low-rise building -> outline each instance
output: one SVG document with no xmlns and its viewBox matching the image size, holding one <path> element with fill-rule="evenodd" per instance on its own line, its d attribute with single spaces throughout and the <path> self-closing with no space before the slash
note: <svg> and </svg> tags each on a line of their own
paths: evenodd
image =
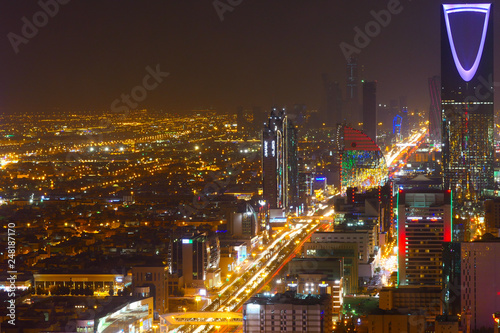
<svg viewBox="0 0 500 333">
<path fill-rule="evenodd" d="M 330 333 L 333 327 L 332 322 L 332 298 L 329 294 L 319 295 L 308 295 L 298 294 L 294 292 L 287 292 L 271 296 L 265 296 L 260 294 L 252 298 L 243 305 L 243 332 L 249 333 L 298 332 L 321 333 Z"/>
<path fill-rule="evenodd" d="M 436 316 L 441 314 L 443 309 L 442 295 L 440 287 L 383 287 L 379 294 L 379 308 L 383 310 L 400 310 L 419 311 L 428 316 Z"/>
</svg>

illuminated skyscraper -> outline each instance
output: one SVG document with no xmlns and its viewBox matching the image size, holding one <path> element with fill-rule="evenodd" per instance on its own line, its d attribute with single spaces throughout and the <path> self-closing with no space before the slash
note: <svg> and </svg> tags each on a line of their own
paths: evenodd
<svg viewBox="0 0 500 333">
<path fill-rule="evenodd" d="M 491 329 L 495 323 L 492 315 L 497 312 L 500 307 L 500 298 L 498 292 L 500 288 L 500 238 L 496 238 L 489 234 L 485 234 L 480 239 L 472 242 L 452 243 L 445 244 L 444 249 L 443 274 L 443 297 L 445 314 L 460 314 L 465 328 L 470 325 L 470 331 L 477 332 L 483 327 Z"/>
<path fill-rule="evenodd" d="M 398 285 L 427 286 L 440 286 L 442 281 L 442 250 L 443 242 L 450 242 L 452 238 L 451 216 L 452 212 L 452 195 L 450 190 L 443 191 L 439 190 L 410 190 L 406 191 L 400 190 L 397 195 L 398 215 Z"/>
<path fill-rule="evenodd" d="M 279 110 L 275 107 L 273 107 L 267 126 L 263 129 L 262 153 L 263 151 L 263 195 L 270 209 L 277 209 L 282 208 L 288 211 L 297 204 L 298 198 L 298 168 L 297 139 L 296 130 L 291 121 L 286 115 L 284 109 Z"/>
<path fill-rule="evenodd" d="M 453 190 L 458 201 L 473 200 L 485 194 L 486 190 L 494 189 L 494 119 L 493 96 L 493 31 L 492 4 L 474 4 L 442 4 L 441 21 L 441 63 L 442 97 L 442 156 L 444 183 L 445 189 Z"/>
</svg>

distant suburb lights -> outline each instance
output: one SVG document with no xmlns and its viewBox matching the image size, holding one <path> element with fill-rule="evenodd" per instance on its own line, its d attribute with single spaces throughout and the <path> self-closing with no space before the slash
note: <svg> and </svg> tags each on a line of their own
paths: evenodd
<svg viewBox="0 0 500 333">
<path fill-rule="evenodd" d="M 487 30 L 489 19 L 491 4 L 444 4 L 443 7 L 448 37 L 455 65 L 462 79 L 467 82 L 471 80 L 475 75 L 479 65 L 484 47 Z M 485 13 L 483 28 L 480 45 L 474 62 L 471 68 L 465 69 L 458 57 L 453 37 L 449 16 L 454 13 L 460 13 L 458 12 Z"/>
</svg>

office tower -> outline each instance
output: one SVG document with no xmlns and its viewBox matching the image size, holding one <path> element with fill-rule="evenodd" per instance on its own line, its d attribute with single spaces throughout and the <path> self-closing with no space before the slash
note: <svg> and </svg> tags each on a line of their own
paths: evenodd
<svg viewBox="0 0 500 333">
<path fill-rule="evenodd" d="M 297 139 L 296 130 L 291 121 L 287 116 L 284 109 L 279 110 L 275 107 L 272 110 L 267 126 L 263 129 L 262 150 L 263 156 L 262 160 L 263 178 L 263 195 L 270 209 L 284 209 L 287 213 L 298 201 L 298 168 Z"/>
<path fill-rule="evenodd" d="M 461 243 L 457 242 L 447 242 L 443 244 L 443 265 L 442 288 L 443 310 L 443 314 L 448 315 L 454 315 L 462 313 L 461 302 L 461 295 L 460 290 L 462 287 L 461 278 L 462 280 L 461 271 Z"/>
<path fill-rule="evenodd" d="M 418 190 L 399 191 L 397 196 L 398 214 L 398 285 L 427 286 L 440 286 L 442 278 L 442 248 L 443 242 L 450 242 L 452 238 L 452 208 L 451 203 L 452 195 L 450 190 L 443 191 L 439 190 L 422 189 Z"/>
<path fill-rule="evenodd" d="M 384 105 L 384 107 L 388 108 L 389 117 L 388 115 L 388 117 L 391 122 L 393 121 L 394 117 L 400 113 L 399 106 L 399 101 L 395 99 L 391 99 L 388 105 Z M 379 107 L 382 106 L 381 102 L 380 104 L 379 102 Z"/>
<path fill-rule="evenodd" d="M 322 124 L 327 127 L 335 127 L 337 124 L 342 122 L 342 92 L 339 83 L 336 81 L 331 81 L 325 73 L 322 77 L 326 96 L 326 107 L 325 111 L 323 115 Z"/>
<path fill-rule="evenodd" d="M 267 296 L 259 294 L 252 298 L 243 305 L 243 332 L 248 333 L 295 332 L 324 333 L 331 332 L 333 327 L 332 322 L 332 298 L 329 294 L 315 295 L 309 295 L 297 294 L 294 292 L 289 291 L 282 294 L 276 294 L 272 296 Z"/>
<path fill-rule="evenodd" d="M 441 9 L 441 39 L 442 121 L 442 158 L 444 183 L 445 189 L 452 189 L 458 201 L 472 200 L 484 195 L 487 190 L 494 189 L 493 161 L 494 157 L 494 122 L 493 99 L 493 31 L 492 4 L 444 4 Z"/>
<path fill-rule="evenodd" d="M 212 275 L 216 274 L 219 269 L 220 257 L 220 245 L 217 237 L 210 237 L 205 233 L 181 235 L 173 239 L 170 243 L 170 256 L 169 260 L 170 272 L 178 277 L 183 277 L 184 287 L 191 288 L 199 288 L 212 287 L 216 285 L 220 277 L 214 278 Z"/>
<path fill-rule="evenodd" d="M 377 115 L 376 92 L 376 81 L 368 82 L 364 81 L 363 84 L 363 132 L 368 136 L 373 139 L 376 144 L 377 141 Z"/>
<path fill-rule="evenodd" d="M 353 100 L 358 101 L 358 73 L 357 62 L 355 58 L 351 57 L 350 57 L 347 64 L 347 82 L 346 99 L 349 100 Z"/>
<path fill-rule="evenodd" d="M 441 144 L 441 86 L 441 81 L 439 76 L 434 76 L 428 79 L 429 91 L 430 98 L 429 117 L 429 139 L 431 144 Z"/>
<path fill-rule="evenodd" d="M 483 327 L 490 329 L 494 327 L 494 321 L 493 314 L 500 310 L 500 297 L 498 293 L 500 289 L 500 239 L 487 234 L 480 240 L 472 242 L 447 244 L 445 248 L 449 254 L 443 263 L 445 275 L 443 275 L 443 289 L 446 314 L 461 315 L 463 325 L 465 329 L 478 330 Z"/>
<path fill-rule="evenodd" d="M 285 189 L 283 202 L 286 211 L 289 211 L 298 206 L 299 202 L 298 164 L 298 144 L 297 131 L 292 121 L 287 117 L 285 117 L 283 127 L 284 125 L 284 154 L 285 152 L 284 161 L 284 167 L 283 188 Z"/>
<path fill-rule="evenodd" d="M 346 70 L 346 91 L 345 104 L 343 108 L 341 118 L 343 122 L 353 127 L 361 129 L 362 117 L 360 108 L 359 95 L 359 83 L 358 66 L 357 61 L 354 57 L 348 59 Z"/>
<path fill-rule="evenodd" d="M 235 208 L 229 213 L 228 224 L 228 230 L 230 235 L 234 237 L 244 237 L 253 238 L 258 234 L 259 230 L 259 225 L 257 215 L 257 213 L 251 204 L 244 200 L 240 200 L 237 204 Z"/>
</svg>

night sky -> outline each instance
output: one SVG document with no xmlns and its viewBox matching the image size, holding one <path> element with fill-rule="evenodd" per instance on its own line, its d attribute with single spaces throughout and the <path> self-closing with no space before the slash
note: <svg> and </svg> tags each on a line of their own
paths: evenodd
<svg viewBox="0 0 500 333">
<path fill-rule="evenodd" d="M 38 34 L 20 45 L 16 55 L 7 35 L 11 32 L 22 37 L 23 16 L 33 23 L 33 15 L 42 9 L 36 1 L 1 1 L 0 42 L 0 112 L 35 112 L 55 110 L 109 110 L 113 101 L 142 83 L 148 65 L 154 69 L 158 63 L 162 71 L 171 73 L 139 103 L 139 107 L 178 112 L 212 107 L 225 112 L 234 112 L 239 105 L 269 107 L 273 104 L 291 106 L 296 103 L 306 104 L 311 109 L 322 108 L 324 97 L 321 76 L 323 72 L 341 83 L 345 93 L 346 61 L 339 45 L 342 41 L 353 45 L 356 25 L 363 30 L 367 22 L 374 20 L 370 12 L 385 9 L 391 1 L 263 0 L 244 0 L 231 11 L 226 11 L 222 22 L 211 0 L 198 1 L 178 0 L 115 0 L 72 0 L 59 7 L 59 12 L 39 29 Z M 383 103 L 407 95 L 410 108 L 429 109 L 427 78 L 440 73 L 440 2 L 433 0 L 402 0 L 402 12 L 392 16 L 391 21 L 359 54 L 358 61 L 363 67 L 360 78 L 378 81 L 378 101 Z M 499 8 L 497 4 L 494 17 L 498 21 Z M 500 54 L 498 42 L 495 53 Z"/>
</svg>

